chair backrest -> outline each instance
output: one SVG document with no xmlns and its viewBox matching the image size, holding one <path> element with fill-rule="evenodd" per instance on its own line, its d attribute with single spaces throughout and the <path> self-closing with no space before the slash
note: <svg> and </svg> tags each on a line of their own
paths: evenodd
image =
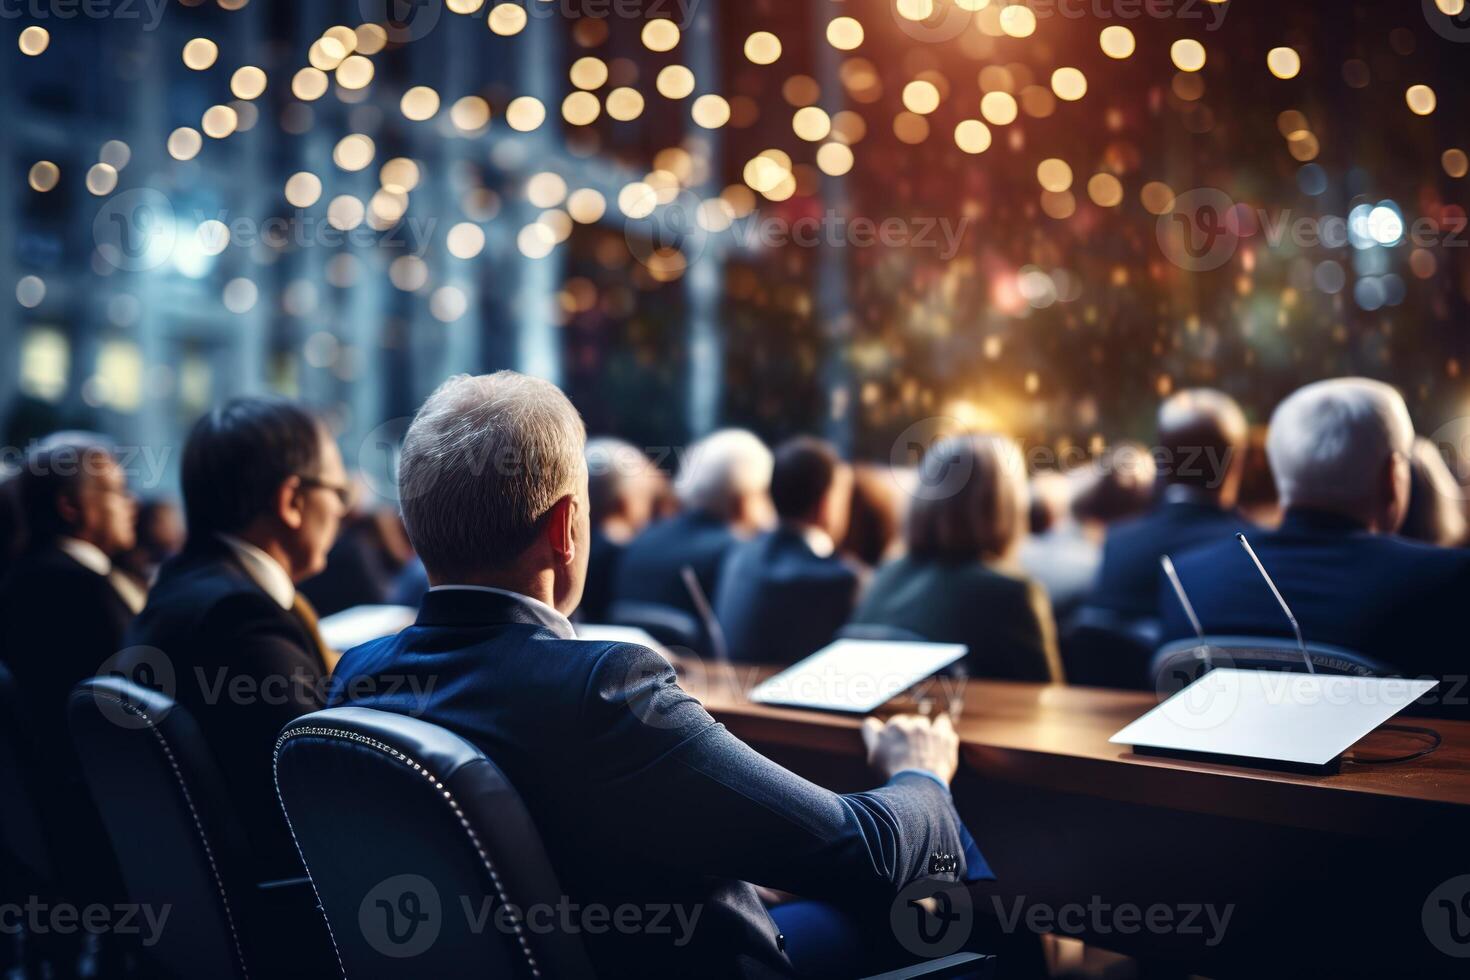
<svg viewBox="0 0 1470 980">
<path fill-rule="evenodd" d="M 1113 611 L 1093 606 L 1082 606 L 1067 620 L 1060 632 L 1060 650 L 1067 682 L 1073 685 L 1133 689 L 1147 689 L 1151 682 L 1150 664 L 1159 639 L 1160 625 L 1157 619 L 1126 617 Z"/>
<path fill-rule="evenodd" d="M 86 782 L 98 806 L 132 902 L 169 913 L 157 943 L 148 950 L 154 968 L 174 977 L 248 978 L 250 971 L 244 938 L 250 927 L 253 899 L 246 875 L 244 836 L 227 802 L 222 778 L 190 714 L 167 696 L 116 676 L 85 680 L 69 695 L 68 718 Z"/>
<path fill-rule="evenodd" d="M 337 948 L 344 976 L 384 978 L 592 977 L 591 967 L 578 935 L 528 925 L 527 909 L 555 908 L 563 895 L 529 812 L 499 769 L 474 745 L 454 734 L 419 719 L 363 708 L 338 708 L 313 713 L 287 724 L 277 741 L 275 757 L 277 790 Z"/>
<path fill-rule="evenodd" d="M 24 888 L 35 888 L 53 878 L 53 869 L 41 819 L 36 808 L 36 775 L 29 742 L 21 718 L 20 705 L 13 675 L 0 663 L 0 850 L 6 852 L 0 858 L 0 870 L 22 871 L 31 881 L 18 883 Z"/>
<path fill-rule="evenodd" d="M 1246 669 L 1289 671 L 1304 671 L 1305 667 L 1300 648 L 1294 640 L 1270 637 L 1222 635 L 1176 640 L 1161 647 L 1154 656 L 1149 674 L 1158 689 L 1179 690 L 1211 667 L 1228 666 Z M 1398 673 L 1393 667 L 1349 649 L 1326 644 L 1307 642 L 1307 654 L 1318 673 L 1376 677 L 1393 676 Z"/>
<path fill-rule="evenodd" d="M 889 642 L 928 642 L 927 638 L 911 630 L 899 627 L 880 624 L 850 623 L 840 628 L 835 638 Z"/>
<path fill-rule="evenodd" d="M 609 604 L 606 617 L 609 624 L 643 629 L 665 646 L 685 648 L 703 656 L 711 654 L 703 627 L 696 616 L 682 609 L 664 604 L 631 600 L 616 600 Z"/>
</svg>

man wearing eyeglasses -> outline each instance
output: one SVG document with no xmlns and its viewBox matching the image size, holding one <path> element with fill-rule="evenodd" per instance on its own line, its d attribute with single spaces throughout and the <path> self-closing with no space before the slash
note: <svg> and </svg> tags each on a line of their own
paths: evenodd
<svg viewBox="0 0 1470 980">
<path fill-rule="evenodd" d="M 302 871 L 275 796 L 270 763 L 275 736 L 286 722 L 324 706 L 325 680 L 336 660 L 320 638 L 314 612 L 296 585 L 322 570 L 352 496 L 339 449 L 321 421 L 297 405 L 274 399 L 249 398 L 232 401 L 202 416 L 188 436 L 180 465 L 189 540 L 182 554 L 163 565 L 146 606 L 128 632 L 125 670 L 141 682 L 174 687 L 177 700 L 192 713 L 224 775 L 250 839 L 261 879 L 297 877 Z"/>
</svg>

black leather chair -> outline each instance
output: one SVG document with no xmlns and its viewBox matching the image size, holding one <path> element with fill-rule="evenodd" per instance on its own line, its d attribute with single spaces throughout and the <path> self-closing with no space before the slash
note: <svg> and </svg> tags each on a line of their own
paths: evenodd
<svg viewBox="0 0 1470 980">
<path fill-rule="evenodd" d="M 925 637 L 913 631 L 900 627 L 878 624 L 851 623 L 842 627 L 837 634 L 837 638 L 889 642 L 928 642 Z"/>
<path fill-rule="evenodd" d="M 345 977 L 381 980 L 454 980 L 491 977 L 593 978 L 593 971 L 579 936 L 554 930 L 528 930 L 518 917 L 489 920 L 497 924 L 479 929 L 462 908 L 495 910 L 557 904 L 563 894 L 527 809 L 499 769 L 475 745 L 439 727 L 410 717 L 361 708 L 337 708 L 313 713 L 286 725 L 277 743 L 275 759 L 278 791 L 334 939 Z M 992 958 L 963 953 L 893 973 L 887 978 L 980 976 Z"/>
<path fill-rule="evenodd" d="M 696 616 L 674 606 L 631 600 L 616 600 L 608 605 L 607 620 L 609 624 L 643 629 L 666 647 L 690 650 L 701 656 L 712 655 L 704 630 Z"/>
<path fill-rule="evenodd" d="M 1160 636 L 1161 625 L 1157 619 L 1124 617 L 1110 610 L 1084 605 L 1070 617 L 1061 629 L 1059 643 L 1066 680 L 1071 685 L 1129 689 L 1148 689 L 1151 680 L 1150 664 Z"/>
<path fill-rule="evenodd" d="M 1173 641 L 1160 648 L 1152 660 L 1150 676 L 1157 690 L 1178 690 L 1214 667 L 1226 666 L 1247 669 L 1306 672 L 1300 646 L 1293 640 L 1280 638 L 1219 635 Z M 1397 675 L 1395 669 L 1374 659 L 1348 649 L 1326 644 L 1306 642 L 1306 650 L 1315 671 L 1328 674 L 1382 677 Z"/>
<path fill-rule="evenodd" d="M 53 879 L 53 866 L 36 803 L 36 782 L 13 674 L 0 663 L 0 863 L 4 892 L 0 894 L 0 901 L 8 900 L 23 892 L 33 891 Z"/>
<path fill-rule="evenodd" d="M 160 937 L 145 953 L 151 961 L 149 974 L 188 980 L 199 977 L 224 978 L 319 976 L 330 954 L 311 905 L 309 881 L 258 882 L 252 877 L 246 839 L 225 793 L 224 779 L 189 713 L 167 696 L 119 677 L 98 677 L 83 682 L 70 695 L 68 718 L 84 774 L 114 849 L 131 901 L 170 912 Z"/>
</svg>

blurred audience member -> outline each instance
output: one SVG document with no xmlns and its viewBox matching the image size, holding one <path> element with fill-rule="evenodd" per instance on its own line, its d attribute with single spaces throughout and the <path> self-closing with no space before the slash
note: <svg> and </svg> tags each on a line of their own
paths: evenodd
<svg viewBox="0 0 1470 980">
<path fill-rule="evenodd" d="M 182 510 L 175 501 L 162 498 L 156 498 L 139 504 L 136 522 L 135 546 L 118 558 L 118 566 L 143 588 L 151 586 L 161 565 L 168 559 L 182 551 L 185 539 L 185 528 Z"/>
<path fill-rule="evenodd" d="M 1273 528 L 1279 525 L 1282 516 L 1279 498 L 1266 451 L 1267 427 L 1258 425 L 1250 428 L 1245 455 L 1238 508 L 1250 523 L 1261 528 Z"/>
<path fill-rule="evenodd" d="M 1063 620 L 1076 607 L 1093 587 L 1101 561 L 1101 550 L 1096 539 L 1072 515 L 1072 499 L 1078 479 L 1055 471 L 1042 471 L 1033 476 L 1030 486 L 1029 534 L 1022 544 L 1019 553 L 1019 563 L 1025 573 L 1038 581 L 1048 592 L 1057 620 Z"/>
<path fill-rule="evenodd" d="M 868 568 L 873 568 L 894 555 L 901 544 L 900 534 L 903 518 L 903 501 L 906 496 L 901 490 L 894 471 L 888 467 L 859 463 L 852 466 L 852 490 L 849 523 L 847 533 L 840 543 L 839 550 Z"/>
<path fill-rule="evenodd" d="M 7 627 L 0 653 L 15 679 L 22 715 L 17 727 L 32 736 L 21 749 L 23 765 L 29 770 L 61 884 L 75 900 L 120 899 L 116 874 L 99 817 L 83 782 L 66 720 L 66 701 L 74 685 L 98 673 L 122 646 L 125 629 L 141 604 L 142 590 L 114 567 L 114 560 L 133 546 L 136 504 L 127 487 L 126 476 L 105 438 L 88 433 L 64 432 L 44 440 L 26 455 L 21 473 L 11 479 L 26 537 L 26 546 L 0 588 L 0 619 Z"/>
<path fill-rule="evenodd" d="M 1442 455 L 1430 441 L 1420 438 L 1415 441 L 1411 462 L 1411 489 L 1407 514 L 1400 534 L 1407 538 L 1445 547 L 1459 547 L 1467 544 L 1467 524 L 1465 506 L 1467 491 L 1454 477 Z"/>
<path fill-rule="evenodd" d="M 690 446 L 673 486 L 684 511 L 652 525 L 626 548 L 617 569 L 612 599 L 663 604 L 695 614 L 697 610 L 683 579 L 682 568 L 692 568 L 699 584 L 711 602 L 716 593 L 721 565 L 733 545 L 769 527 L 772 517 L 769 490 L 773 463 L 770 451 L 755 435 L 745 430 L 729 429 L 716 432 Z"/>
<path fill-rule="evenodd" d="M 125 628 L 142 604 L 143 591 L 114 567 L 114 560 L 135 545 L 135 502 L 128 489 L 126 477 L 104 437 L 71 431 L 44 440 L 28 454 L 14 486 L 28 542 L 0 590 L 0 614 L 7 627 L 1 651 L 35 716 L 35 727 L 41 740 L 71 743 L 64 724 L 64 704 L 69 691 L 120 649 Z"/>
<path fill-rule="evenodd" d="M 18 471 L 0 467 L 0 583 L 4 580 L 23 549 L 25 542 L 25 530 L 18 497 Z"/>
<path fill-rule="evenodd" d="M 323 569 L 352 494 L 338 448 L 323 424 L 302 408 L 282 400 L 235 399 L 203 416 L 189 434 L 182 457 L 181 482 L 189 532 L 185 550 L 162 567 L 147 605 L 128 632 L 129 646 L 152 648 L 167 657 L 177 681 L 177 700 L 192 713 L 210 750 L 224 773 L 256 856 L 261 879 L 300 876 L 301 868 L 274 793 L 271 759 L 275 737 L 285 722 L 323 706 L 326 674 L 334 657 L 321 640 L 314 611 L 295 586 Z M 150 653 L 140 649 L 126 667 L 140 670 Z"/>
<path fill-rule="evenodd" d="M 417 607 L 430 587 L 426 569 L 419 557 L 415 556 L 407 562 L 394 580 L 388 596 L 388 602 L 392 604 Z"/>
<path fill-rule="evenodd" d="M 1072 470 L 1068 475 L 1078 481 L 1073 496 L 1073 515 L 1092 533 L 1102 534 L 1113 525 L 1140 515 L 1147 511 L 1155 499 L 1157 467 L 1153 456 L 1147 448 L 1138 443 L 1125 441 L 1115 444 L 1088 465 Z"/>
<path fill-rule="evenodd" d="M 1050 603 L 1041 585 L 1012 571 L 1015 554 L 1028 529 L 1028 498 L 1022 454 L 1013 441 L 999 435 L 957 435 L 939 441 L 925 454 L 906 526 L 907 554 L 881 567 L 854 616 L 853 623 L 894 627 L 931 641 L 966 643 L 970 649 L 966 663 L 970 676 L 1031 681 L 1061 681 L 1062 673 Z"/>
<path fill-rule="evenodd" d="M 1407 407 L 1398 392 L 1379 381 L 1351 378 L 1319 382 L 1297 390 L 1274 411 L 1266 447 L 1286 513 L 1279 530 L 1252 535 L 1252 545 L 1295 614 L 1306 639 L 1352 649 L 1411 675 L 1464 671 L 1462 602 L 1470 590 L 1470 552 L 1440 548 L 1396 537 L 1408 507 L 1414 434 Z M 1292 637 L 1292 629 L 1266 584 L 1237 541 L 1227 540 L 1175 557 L 1179 573 L 1205 631 L 1216 634 Z M 1159 587 L 1166 641 L 1195 635 L 1179 603 L 1165 584 Z"/>
<path fill-rule="evenodd" d="M 589 501 L 592 532 L 587 579 L 578 613 L 580 619 L 592 623 L 605 622 L 612 594 L 617 565 L 625 548 L 651 521 L 664 485 L 662 475 L 643 452 L 629 443 L 614 438 L 599 438 L 588 441 L 585 452 L 589 473 Z"/>
<path fill-rule="evenodd" d="M 1159 458 L 1163 464 L 1157 502 L 1148 514 L 1114 525 L 1107 532 L 1098 582 L 1087 604 L 1135 619 L 1155 616 L 1162 556 L 1177 554 L 1197 545 L 1230 540 L 1236 532 L 1253 529 L 1236 510 L 1249 433 L 1245 417 L 1235 400 L 1213 389 L 1194 389 L 1179 392 L 1165 401 L 1159 411 L 1157 429 Z"/>
<path fill-rule="evenodd" d="M 363 605 L 377 605 L 387 602 L 403 566 L 413 555 L 399 519 L 391 509 L 377 505 L 370 487 L 357 479 L 353 484 L 353 508 L 346 517 L 321 573 L 301 583 L 301 590 L 321 617 Z"/>
<path fill-rule="evenodd" d="M 860 582 L 859 568 L 836 553 L 836 544 L 847 530 L 852 498 L 852 473 L 831 445 L 813 437 L 796 437 L 776 450 L 770 492 L 780 522 L 777 528 L 735 546 L 726 558 L 714 607 L 725 634 L 731 659 L 777 664 L 792 664 L 827 644 L 851 614 Z"/>
</svg>

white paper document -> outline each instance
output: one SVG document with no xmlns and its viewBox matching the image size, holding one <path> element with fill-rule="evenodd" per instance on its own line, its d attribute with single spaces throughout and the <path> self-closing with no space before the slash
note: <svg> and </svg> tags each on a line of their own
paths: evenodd
<svg viewBox="0 0 1470 980">
<path fill-rule="evenodd" d="M 833 643 L 758 685 L 751 693 L 750 700 L 761 703 L 866 714 L 933 674 L 964 657 L 968 651 L 967 645 L 842 639 Z"/>
<path fill-rule="evenodd" d="M 1109 742 L 1143 748 L 1222 755 L 1318 766 L 1326 765 L 1348 748 L 1437 685 L 1437 681 L 1223 668 L 1210 671 L 1112 736 Z"/>
<path fill-rule="evenodd" d="M 412 606 L 392 605 L 362 605 L 322 618 L 319 622 L 319 631 L 328 647 L 333 650 L 342 652 L 366 642 L 396 633 L 414 622 L 418 610 Z"/>
</svg>

